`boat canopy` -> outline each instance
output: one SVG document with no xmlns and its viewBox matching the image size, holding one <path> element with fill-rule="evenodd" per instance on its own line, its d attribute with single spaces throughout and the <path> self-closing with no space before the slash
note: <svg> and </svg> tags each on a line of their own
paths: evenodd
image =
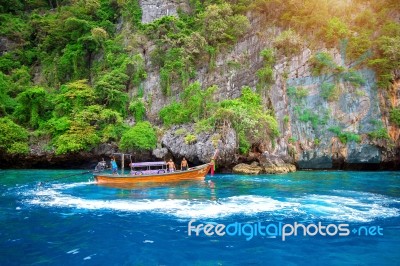
<svg viewBox="0 0 400 266">
<path fill-rule="evenodd" d="M 131 163 L 131 167 L 139 167 L 156 166 L 162 166 L 166 165 L 166 162 L 164 161 L 159 161 L 157 162 L 145 162 L 135 163 Z"/>
</svg>

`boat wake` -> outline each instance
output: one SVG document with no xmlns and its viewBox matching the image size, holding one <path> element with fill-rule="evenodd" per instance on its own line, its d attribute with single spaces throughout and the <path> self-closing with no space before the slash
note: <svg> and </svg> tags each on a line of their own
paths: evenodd
<svg viewBox="0 0 400 266">
<path fill-rule="evenodd" d="M 56 184 L 49 188 L 44 189 L 26 190 L 24 204 L 44 207 L 69 208 L 80 210 L 101 210 L 134 213 L 148 212 L 171 216 L 181 219 L 198 219 L 221 218 L 235 215 L 254 216 L 263 214 L 268 219 L 298 219 L 302 221 L 328 220 L 333 221 L 358 222 L 370 222 L 374 220 L 400 216 L 399 203 L 396 199 L 377 194 L 351 191 L 332 191 L 332 195 L 323 195 L 311 194 L 295 198 L 274 198 L 266 196 L 244 195 L 221 198 L 217 200 L 191 199 L 138 199 L 126 198 L 109 200 L 84 198 L 65 193 L 64 189 L 92 184 L 92 182 L 84 182 L 66 185 L 60 185 Z"/>
<path fill-rule="evenodd" d="M 81 182 L 66 184 L 62 183 L 58 184 L 54 184 L 51 186 L 55 189 L 66 189 L 71 188 L 84 186 L 96 184 L 96 182 L 94 181 L 89 181 L 85 182 Z"/>
<path fill-rule="evenodd" d="M 399 201 L 395 199 L 372 193 L 363 193 L 352 191 L 335 191 L 339 195 L 317 195 L 313 194 L 298 198 L 293 198 L 289 201 L 300 203 L 302 210 L 309 214 L 311 219 L 320 218 L 330 220 L 346 222 L 346 221 L 361 222 L 370 222 L 376 219 L 395 217 L 400 216 L 400 209 L 388 206 L 395 203 L 398 206 Z"/>
</svg>

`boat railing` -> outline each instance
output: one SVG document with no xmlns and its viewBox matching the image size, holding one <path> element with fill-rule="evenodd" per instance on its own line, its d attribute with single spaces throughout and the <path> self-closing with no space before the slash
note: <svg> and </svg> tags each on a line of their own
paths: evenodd
<svg viewBox="0 0 400 266">
<path fill-rule="evenodd" d="M 167 173 L 166 162 L 162 161 L 157 161 L 159 162 L 148 162 L 130 163 L 129 165 L 131 169 L 130 174 L 133 175 L 140 175 L 159 174 Z"/>
</svg>

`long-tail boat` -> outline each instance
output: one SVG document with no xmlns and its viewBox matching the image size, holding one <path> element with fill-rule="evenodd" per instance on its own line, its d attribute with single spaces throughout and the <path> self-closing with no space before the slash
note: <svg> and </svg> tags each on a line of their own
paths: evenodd
<svg viewBox="0 0 400 266">
<path fill-rule="evenodd" d="M 203 180 L 209 171 L 211 167 L 210 163 L 197 166 L 184 171 L 177 171 L 171 172 L 160 170 L 147 170 L 131 172 L 128 174 L 109 174 L 97 173 L 93 176 L 98 183 L 110 183 L 117 184 L 126 183 L 149 182 L 172 182 L 194 180 Z M 150 167 L 153 166 L 159 166 L 160 164 L 166 162 L 145 162 L 139 164 L 143 165 L 145 164 Z"/>
<path fill-rule="evenodd" d="M 95 173 L 94 177 L 98 184 L 133 184 L 146 182 L 159 183 L 199 180 L 203 180 L 213 165 L 213 161 L 217 153 L 216 151 L 210 163 L 205 164 L 190 168 L 188 170 L 180 171 L 168 171 L 166 162 L 162 161 L 158 162 L 150 162 L 132 163 L 130 164 L 131 170 L 129 174 L 117 174 Z"/>
</svg>

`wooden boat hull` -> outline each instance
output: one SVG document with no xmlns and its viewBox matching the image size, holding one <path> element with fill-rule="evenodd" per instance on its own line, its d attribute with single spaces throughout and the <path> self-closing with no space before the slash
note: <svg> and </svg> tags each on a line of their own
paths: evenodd
<svg viewBox="0 0 400 266">
<path fill-rule="evenodd" d="M 132 184 L 149 182 L 156 183 L 178 182 L 181 181 L 204 180 L 211 167 L 211 164 L 203 164 L 205 165 L 198 166 L 185 171 L 178 171 L 170 173 L 166 173 L 153 175 L 125 175 L 103 174 L 95 174 L 94 177 L 98 184 Z"/>
</svg>

